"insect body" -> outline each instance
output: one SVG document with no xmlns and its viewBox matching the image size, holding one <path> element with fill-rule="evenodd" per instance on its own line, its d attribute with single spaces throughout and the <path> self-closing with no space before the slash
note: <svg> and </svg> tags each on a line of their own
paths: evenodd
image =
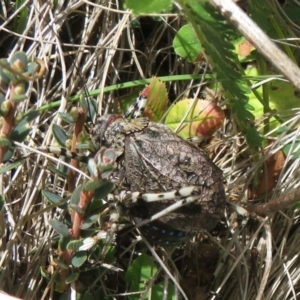
<svg viewBox="0 0 300 300">
<path fill-rule="evenodd" d="M 130 215 L 137 223 L 145 218 L 149 218 L 177 202 L 185 203 L 185 199 L 192 199 L 191 204 L 183 205 L 177 209 L 162 216 L 152 225 L 152 229 L 145 228 L 148 234 L 155 236 L 157 231 L 167 232 L 171 235 L 188 236 L 198 233 L 204 230 L 212 230 L 216 225 L 223 214 L 225 205 L 225 194 L 223 186 L 222 172 L 207 156 L 204 152 L 191 143 L 179 137 L 164 125 L 152 122 L 145 118 L 139 118 L 128 120 L 119 115 L 105 115 L 100 118 L 92 133 L 97 145 L 115 149 L 118 156 L 118 168 L 119 188 L 128 190 L 132 195 L 137 194 L 137 202 L 127 196 L 122 205 L 130 208 Z"/>
</svg>

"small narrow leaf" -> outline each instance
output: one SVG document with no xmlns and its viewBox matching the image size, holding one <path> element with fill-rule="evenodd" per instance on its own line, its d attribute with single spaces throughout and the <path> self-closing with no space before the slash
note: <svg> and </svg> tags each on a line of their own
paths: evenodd
<svg viewBox="0 0 300 300">
<path fill-rule="evenodd" d="M 20 160 L 16 162 L 10 164 L 4 167 L 0 167 L 0 174 L 3 174 L 13 169 L 15 169 L 24 163 L 25 159 L 21 159 L 23 160 Z"/>
<path fill-rule="evenodd" d="M 60 195 L 59 197 L 58 195 L 53 193 L 46 190 L 42 190 L 42 194 L 49 202 L 53 204 L 54 202 L 54 204 L 58 202 L 63 199 Z"/>
<path fill-rule="evenodd" d="M 69 237 L 70 235 L 68 227 L 63 223 L 55 219 L 51 219 L 53 220 L 49 220 L 50 225 L 56 230 L 56 232 L 65 237 Z"/>
<path fill-rule="evenodd" d="M 66 141 L 68 140 L 68 137 L 64 130 L 59 126 L 55 124 L 53 124 L 52 128 L 52 132 L 55 138 L 59 144 L 60 145 L 63 147 L 67 146 L 66 145 Z"/>
<path fill-rule="evenodd" d="M 0 212 L 2 212 L 5 202 L 5 196 L 4 195 L 0 195 Z"/>
<path fill-rule="evenodd" d="M 58 207 L 62 209 L 66 209 L 67 207 L 67 202 L 61 203 L 63 199 L 62 197 L 58 195 L 53 193 L 46 190 L 42 190 L 42 194 L 45 198 L 48 201 L 52 204 L 54 204 L 58 206 Z M 65 200 L 66 202 L 66 199 Z"/>
<path fill-rule="evenodd" d="M 67 113 L 60 112 L 59 115 L 60 118 L 66 122 L 70 124 L 73 124 L 74 122 L 74 120 L 71 114 Z"/>
<path fill-rule="evenodd" d="M 77 205 L 79 204 L 80 196 L 80 194 L 82 190 L 82 186 L 81 185 L 77 187 L 72 194 L 70 201 L 70 204 Z"/>
<path fill-rule="evenodd" d="M 90 228 L 93 224 L 94 223 L 98 220 L 99 216 L 98 214 L 94 215 L 89 217 L 90 218 L 85 219 L 81 226 L 81 229 L 85 230 L 86 229 Z"/>
</svg>

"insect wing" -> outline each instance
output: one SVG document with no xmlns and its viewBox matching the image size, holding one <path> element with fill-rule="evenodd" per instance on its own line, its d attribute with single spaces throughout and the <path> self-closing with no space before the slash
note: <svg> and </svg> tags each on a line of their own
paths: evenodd
<svg viewBox="0 0 300 300">
<path fill-rule="evenodd" d="M 140 132 L 135 133 L 126 137 L 125 144 L 125 165 L 128 183 L 130 186 L 131 191 L 138 191 L 144 193 L 161 193 L 188 186 L 194 185 L 196 193 L 200 197 L 192 204 L 181 208 L 161 218 L 159 220 L 178 230 L 194 232 L 198 232 L 204 229 L 210 230 L 213 229 L 223 213 L 225 205 L 225 195 L 221 170 L 208 158 L 204 152 L 192 144 L 182 139 L 172 132 L 164 125 L 151 122 L 147 128 Z M 152 215 L 164 209 L 181 198 L 177 199 L 159 201 L 151 203 L 146 203 L 149 213 Z"/>
</svg>

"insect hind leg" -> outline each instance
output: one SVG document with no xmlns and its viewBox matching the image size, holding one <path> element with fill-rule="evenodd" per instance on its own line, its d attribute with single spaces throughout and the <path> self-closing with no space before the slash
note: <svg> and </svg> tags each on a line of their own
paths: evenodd
<svg viewBox="0 0 300 300">
<path fill-rule="evenodd" d="M 144 92 L 145 91 L 141 92 L 139 96 L 130 106 L 127 111 L 124 115 L 124 118 L 128 118 L 130 115 L 134 119 L 138 118 L 142 116 L 146 106 L 148 98 L 147 95 L 146 96 Z"/>
</svg>

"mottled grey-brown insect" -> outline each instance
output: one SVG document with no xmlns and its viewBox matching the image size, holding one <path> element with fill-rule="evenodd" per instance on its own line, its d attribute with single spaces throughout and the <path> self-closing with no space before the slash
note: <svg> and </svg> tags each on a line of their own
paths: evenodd
<svg viewBox="0 0 300 300">
<path fill-rule="evenodd" d="M 148 225 L 141 227 L 141 232 L 154 242 L 176 243 L 181 241 L 204 230 L 210 231 L 217 225 L 224 212 L 226 196 L 224 191 L 222 171 L 212 162 L 204 152 L 193 144 L 181 138 L 164 125 L 152 122 L 145 118 L 139 116 L 146 101 L 143 95 L 131 106 L 133 112 L 138 106 L 139 110 L 133 114 L 134 118 L 129 120 L 120 115 L 105 115 L 98 118 L 97 124 L 92 131 L 92 136 L 97 147 L 105 147 L 114 149 L 117 154 L 118 167 L 114 175 L 118 180 L 114 193 L 118 200 L 117 204 L 129 209 L 129 214 L 136 224 L 148 220 Z"/>
</svg>

